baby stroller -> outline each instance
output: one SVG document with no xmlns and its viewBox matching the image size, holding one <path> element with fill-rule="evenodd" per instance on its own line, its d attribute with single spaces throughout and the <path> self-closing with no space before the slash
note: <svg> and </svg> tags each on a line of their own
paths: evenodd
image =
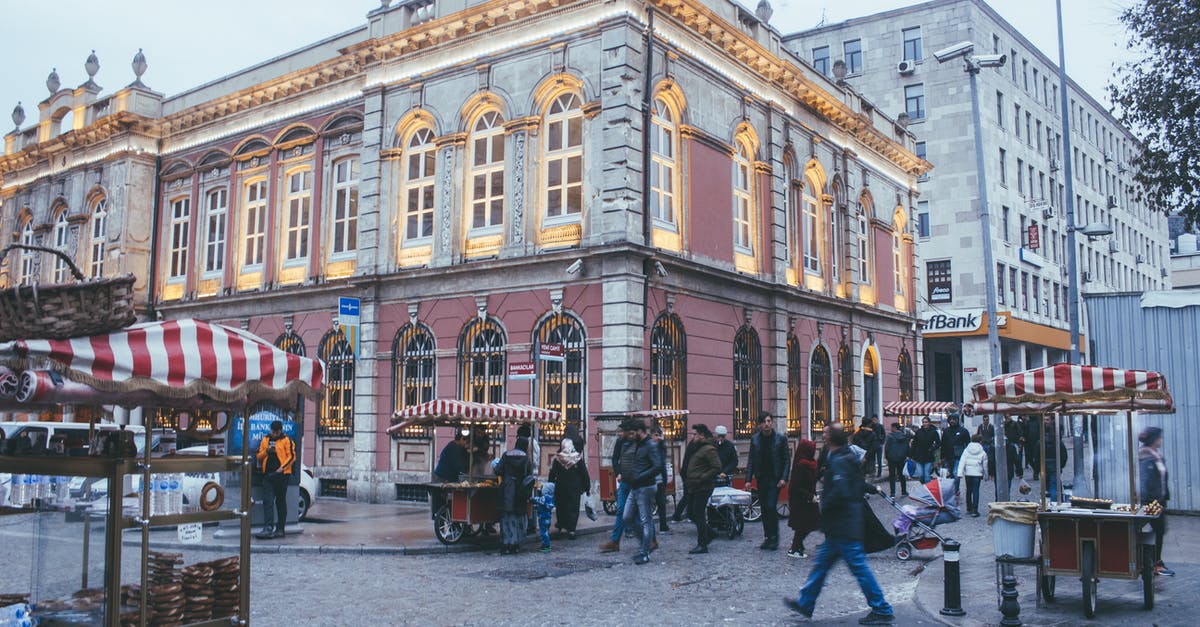
<svg viewBox="0 0 1200 627">
<path fill-rule="evenodd" d="M 708 523 L 714 534 L 724 533 L 728 539 L 732 540 L 743 532 L 745 524 L 744 509 L 751 504 L 752 496 L 750 492 L 734 488 L 727 485 L 720 485 L 714 489 L 708 501 L 707 513 Z"/>
<path fill-rule="evenodd" d="M 935 478 L 929 482 L 916 487 L 910 495 L 913 503 L 900 504 L 893 498 L 886 495 L 881 496 L 900 512 L 892 524 L 896 534 L 895 551 L 896 557 L 903 561 L 910 558 L 914 550 L 925 550 L 935 548 L 945 539 L 933 529 L 939 525 L 954 522 L 960 519 L 960 512 L 958 506 L 958 496 L 953 479 Z"/>
</svg>

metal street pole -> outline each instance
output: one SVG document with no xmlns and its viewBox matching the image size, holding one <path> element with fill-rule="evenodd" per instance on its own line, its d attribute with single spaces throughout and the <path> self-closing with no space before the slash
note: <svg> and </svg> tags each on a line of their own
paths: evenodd
<svg viewBox="0 0 1200 627">
<path fill-rule="evenodd" d="M 997 376 L 1001 371 L 997 316 L 995 266 L 993 256 L 988 197 L 981 117 L 977 84 L 977 76 L 982 68 L 968 55 L 964 60 L 969 78 L 972 101 L 973 126 L 975 137 L 976 168 L 982 230 L 983 257 L 986 297 L 987 332 L 991 377 Z M 1008 480 L 1008 464 L 1003 425 L 996 423 L 993 451 L 996 464 L 996 500 L 1001 501 L 1010 501 L 1010 488 Z"/>
<path fill-rule="evenodd" d="M 1060 110 L 1063 133 L 1063 171 L 1065 179 L 1065 204 L 1067 224 L 1067 250 L 1069 281 L 1069 294 L 1070 364 L 1081 364 L 1080 337 L 1080 298 L 1078 276 L 1075 209 L 1073 187 L 1073 171 L 1067 74 L 1065 68 L 1065 54 L 1061 0 L 1056 0 L 1058 45 L 1059 51 L 1059 78 L 1061 86 Z M 1073 493 L 1082 496 L 1091 496 L 1090 483 L 1080 480 L 1084 474 L 1082 437 L 1077 437 L 1076 424 L 1079 417 L 1071 416 L 1073 471 Z M 1080 490 L 1085 486 L 1089 488 L 1084 491 Z"/>
</svg>

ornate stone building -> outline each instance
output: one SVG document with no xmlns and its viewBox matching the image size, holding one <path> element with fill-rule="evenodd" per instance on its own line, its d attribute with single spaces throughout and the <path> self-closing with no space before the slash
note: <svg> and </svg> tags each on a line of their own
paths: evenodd
<svg viewBox="0 0 1200 627">
<path fill-rule="evenodd" d="M 593 414 L 649 408 L 688 408 L 691 421 L 727 425 L 743 447 L 758 413 L 770 411 L 794 434 L 818 433 L 827 422 L 880 412 L 884 402 L 911 395 L 917 383 L 911 214 L 918 176 L 927 169 L 905 129 L 783 49 L 764 1 L 756 15 L 723 0 L 465 2 L 420 0 L 375 8 L 364 26 L 167 99 L 135 85 L 108 98 L 109 108 L 77 119 L 75 130 L 58 135 L 48 106 L 37 129 L 10 133 L 0 165 L 0 224 L 6 233 L 51 231 L 62 181 L 81 191 L 65 203 L 82 209 L 87 178 L 138 169 L 144 180 L 101 179 L 124 194 L 109 214 L 154 229 L 151 243 L 138 243 L 135 228 L 109 226 L 109 247 L 146 282 L 147 309 L 154 315 L 222 320 L 326 361 L 328 391 L 322 403 L 306 406 L 304 453 L 328 492 L 373 502 L 410 496 L 409 486 L 426 480 L 447 433 L 385 434 L 394 410 L 434 397 L 531 403 L 560 409 L 586 432 L 593 469 L 599 454 Z M 358 327 L 337 316 L 340 296 L 359 299 Z M 510 379 L 510 365 L 534 363 L 534 380 Z M 543 359 L 542 344 L 562 345 L 562 361 Z"/>
</svg>

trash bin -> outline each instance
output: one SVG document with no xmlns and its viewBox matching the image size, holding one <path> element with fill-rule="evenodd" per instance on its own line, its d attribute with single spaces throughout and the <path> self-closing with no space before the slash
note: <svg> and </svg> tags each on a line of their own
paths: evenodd
<svg viewBox="0 0 1200 627">
<path fill-rule="evenodd" d="M 1035 539 L 1037 504 L 1020 502 L 994 502 L 989 505 L 988 522 L 992 528 L 994 553 L 996 557 L 1009 557 L 1025 559 L 1033 558 Z"/>
</svg>

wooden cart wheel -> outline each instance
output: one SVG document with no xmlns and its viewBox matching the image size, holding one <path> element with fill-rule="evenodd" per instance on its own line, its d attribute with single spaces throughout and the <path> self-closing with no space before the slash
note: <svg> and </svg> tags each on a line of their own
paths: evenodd
<svg viewBox="0 0 1200 627">
<path fill-rule="evenodd" d="M 449 506 L 445 506 L 434 516 L 434 527 L 435 535 L 440 542 L 447 545 L 457 544 L 465 535 L 465 525 L 461 523 L 453 522 L 450 518 Z"/>
<path fill-rule="evenodd" d="M 1047 602 L 1051 602 L 1055 600 L 1056 579 L 1056 575 L 1042 575 L 1040 578 L 1040 583 L 1042 596 Z"/>
<path fill-rule="evenodd" d="M 1155 547 L 1152 545 L 1144 545 L 1141 547 L 1142 553 L 1142 569 L 1141 576 L 1143 584 L 1143 592 L 1144 602 L 1143 609 L 1148 611 L 1153 609 L 1155 598 L 1154 584 L 1155 574 L 1154 563 Z"/>
<path fill-rule="evenodd" d="M 616 515 L 617 511 L 616 505 L 615 501 L 602 501 L 602 507 L 604 512 L 608 515 Z"/>
<path fill-rule="evenodd" d="M 1095 551 L 1095 545 L 1089 542 L 1084 542 L 1081 547 L 1081 577 L 1083 597 L 1084 614 L 1089 619 L 1094 618 L 1097 604 L 1096 556 Z"/>
<path fill-rule="evenodd" d="M 751 503 L 746 508 L 744 515 L 745 520 L 749 522 L 756 522 L 761 519 L 762 514 L 761 505 L 756 491 L 754 492 L 751 499 Z"/>
</svg>

